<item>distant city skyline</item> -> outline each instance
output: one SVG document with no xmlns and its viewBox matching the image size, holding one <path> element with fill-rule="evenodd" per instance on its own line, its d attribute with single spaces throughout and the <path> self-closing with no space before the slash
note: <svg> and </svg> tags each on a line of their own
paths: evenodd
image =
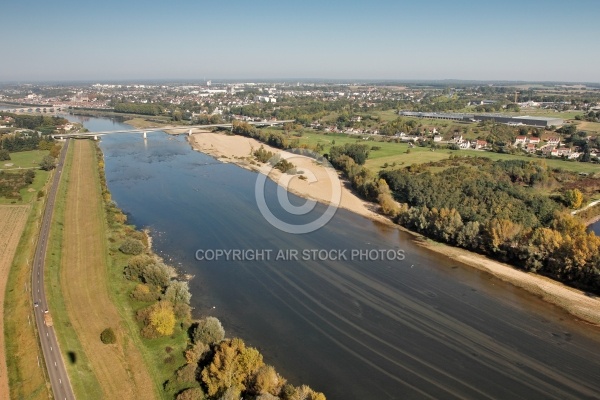
<svg viewBox="0 0 600 400">
<path fill-rule="evenodd" d="M 3 5 L 0 9 L 4 18 L 0 28 L 0 82 L 22 81 L 200 80 L 255 79 L 426 80 L 460 80 L 600 82 L 600 55 L 593 46 L 600 33 L 597 20 L 600 15 L 600 1 L 582 0 L 569 4 L 560 0 L 487 2 L 464 0 L 449 2 L 434 0 L 419 2 L 393 1 L 307 1 L 291 3 L 271 0 L 257 1 L 203 1 L 181 0 L 177 2 L 131 1 L 78 2 L 71 0 L 52 1 L 24 0 Z"/>
</svg>

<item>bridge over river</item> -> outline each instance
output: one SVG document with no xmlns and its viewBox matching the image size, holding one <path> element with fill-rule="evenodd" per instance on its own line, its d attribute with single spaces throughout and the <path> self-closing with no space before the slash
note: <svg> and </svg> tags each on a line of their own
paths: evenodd
<svg viewBox="0 0 600 400">
<path fill-rule="evenodd" d="M 184 134 L 191 135 L 194 130 L 206 130 L 212 128 L 233 128 L 233 123 L 223 123 L 221 124 L 195 125 L 181 126 L 183 125 L 172 125 L 152 127 L 142 128 L 134 128 L 130 129 L 106 131 L 88 132 L 57 134 L 51 135 L 55 139 L 82 138 L 92 138 L 97 141 L 102 136 L 110 134 L 127 133 L 139 132 L 143 134 L 143 138 L 147 138 L 147 132 L 168 131 L 175 134 Z M 291 123 L 296 121 L 294 120 L 276 120 L 274 121 L 256 121 L 248 122 L 248 124 L 256 126 L 271 126 L 282 125 L 286 123 Z"/>
</svg>

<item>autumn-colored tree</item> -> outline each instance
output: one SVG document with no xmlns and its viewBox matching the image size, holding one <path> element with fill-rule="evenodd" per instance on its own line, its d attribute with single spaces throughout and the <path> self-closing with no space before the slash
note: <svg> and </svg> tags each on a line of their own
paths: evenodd
<svg viewBox="0 0 600 400">
<path fill-rule="evenodd" d="M 257 394 L 264 394 L 268 393 L 273 395 L 277 395 L 280 393 L 283 386 L 286 382 L 284 378 L 279 375 L 272 366 L 268 365 L 264 365 L 258 370 L 254 379 L 253 391 Z"/>
<path fill-rule="evenodd" d="M 573 190 L 569 190 L 565 191 L 564 196 L 565 201 L 568 207 L 573 208 L 571 209 L 576 209 L 580 208 L 583 202 L 583 195 L 579 189 L 571 189 Z"/>
<path fill-rule="evenodd" d="M 550 227 L 560 232 L 564 236 L 568 236 L 573 237 L 586 235 L 586 226 L 577 218 L 567 212 L 560 213 L 555 214 Z"/>
<path fill-rule="evenodd" d="M 149 319 L 150 323 L 155 330 L 160 334 L 164 336 L 168 336 L 173 334 L 174 330 L 175 322 L 175 316 L 173 311 L 173 307 L 171 303 L 166 301 L 160 301 L 153 306 L 152 310 L 149 315 Z"/>
<path fill-rule="evenodd" d="M 522 230 L 522 226 L 509 220 L 493 218 L 487 225 L 486 228 L 490 246 L 493 252 L 498 252 L 504 245 L 509 245 Z"/>
<path fill-rule="evenodd" d="M 191 388 L 183 390 L 181 393 L 177 394 L 176 400 L 205 400 L 206 398 L 205 394 L 201 388 Z"/>
<path fill-rule="evenodd" d="M 202 358 L 210 349 L 208 345 L 201 342 L 197 342 L 189 347 L 185 352 L 185 356 L 187 364 L 195 364 L 199 362 Z"/>
<path fill-rule="evenodd" d="M 323 393 L 313 391 L 309 386 L 303 385 L 299 387 L 295 387 L 288 385 L 284 390 L 283 400 L 288 400 L 327 400 L 326 399 Z"/>
<path fill-rule="evenodd" d="M 215 352 L 211 364 L 205 367 L 202 372 L 202 380 L 206 387 L 210 396 L 221 395 L 229 388 L 234 388 L 240 391 L 244 390 L 258 370 L 264 365 L 262 355 L 255 349 L 247 346 L 241 339 L 236 338 L 221 342 L 215 348 Z"/>
</svg>

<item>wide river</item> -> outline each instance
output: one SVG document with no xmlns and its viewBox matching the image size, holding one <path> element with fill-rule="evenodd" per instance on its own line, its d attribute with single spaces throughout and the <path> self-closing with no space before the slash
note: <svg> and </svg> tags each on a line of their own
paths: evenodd
<svg viewBox="0 0 600 400">
<path fill-rule="evenodd" d="M 155 250 L 170 263 L 195 276 L 191 283 L 195 317 L 214 315 L 222 321 L 229 336 L 239 336 L 262 352 L 266 360 L 295 385 L 305 383 L 325 393 L 328 399 L 387 399 L 458 398 L 552 399 L 600 398 L 600 329 L 581 322 L 561 310 L 489 275 L 421 248 L 401 231 L 340 209 L 326 226 L 310 234 L 296 235 L 281 232 L 265 221 L 257 207 L 254 194 L 257 174 L 193 151 L 184 136 L 174 137 L 156 131 L 143 140 L 141 134 L 126 133 L 102 136 L 101 147 L 105 156 L 107 180 L 114 199 L 135 225 L 152 229 Z M 197 261 L 196 252 L 219 250 L 271 250 L 270 259 L 238 261 Z M 363 260 L 351 259 L 351 251 L 361 249 L 403 250 L 405 257 Z M 87 118 L 83 122 L 92 132 L 129 128 L 110 119 Z M 302 260 L 302 250 L 345 250 L 347 261 L 332 261 L 335 252 Z M 300 252 L 297 261 L 291 259 L 275 260 L 278 249 Z M 275 184 L 267 184 L 267 203 L 273 205 L 276 198 Z M 291 196 L 293 203 L 304 202 Z"/>
</svg>

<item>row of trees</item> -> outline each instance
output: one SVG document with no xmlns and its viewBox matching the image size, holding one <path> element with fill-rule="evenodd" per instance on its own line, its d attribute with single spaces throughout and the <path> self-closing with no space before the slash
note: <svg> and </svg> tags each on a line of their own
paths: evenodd
<svg viewBox="0 0 600 400">
<path fill-rule="evenodd" d="M 121 103 L 116 103 L 114 106 L 114 111 L 116 112 L 137 114 L 146 115 L 156 116 L 161 114 L 162 109 L 160 105 L 149 103 L 144 104 L 142 103 L 127 103 L 123 102 Z"/>
</svg>

